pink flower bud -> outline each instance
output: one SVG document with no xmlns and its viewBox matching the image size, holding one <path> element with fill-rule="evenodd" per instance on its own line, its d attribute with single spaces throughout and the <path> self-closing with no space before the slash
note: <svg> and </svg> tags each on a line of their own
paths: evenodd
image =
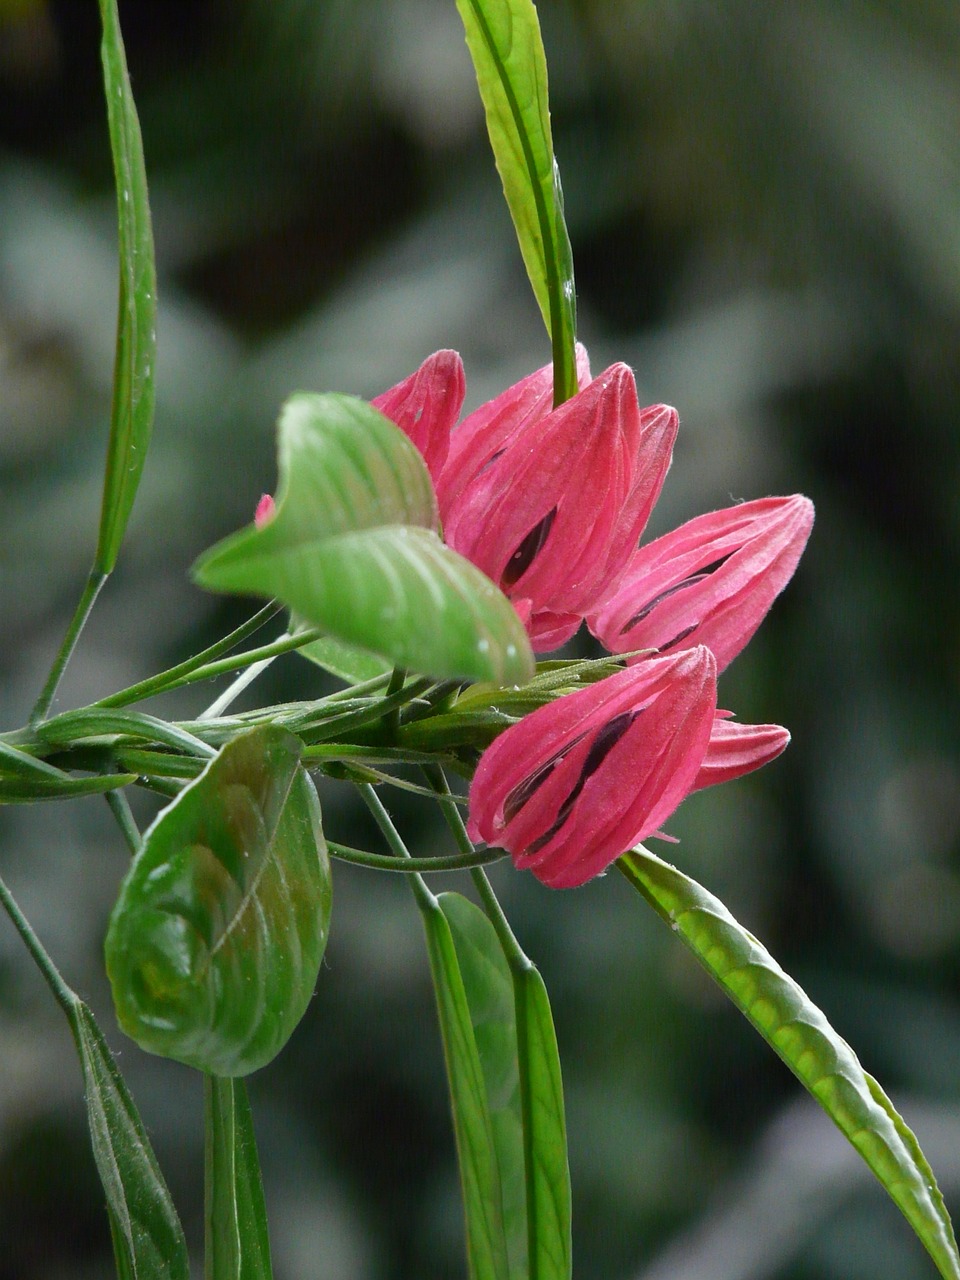
<svg viewBox="0 0 960 1280">
<path fill-rule="evenodd" d="M 261 497 L 257 505 L 254 516 L 254 522 L 257 529 L 261 528 L 272 520 L 275 514 L 276 506 L 274 498 L 269 494 L 264 493 Z"/>
<path fill-rule="evenodd" d="M 776 598 L 792 576 L 811 531 L 814 516 L 812 503 L 801 495 L 748 502 L 696 518 L 634 552 L 613 593 L 588 618 L 590 629 L 612 653 L 654 648 L 661 653 L 704 643 L 713 651 L 721 672 L 749 641 Z"/>
<path fill-rule="evenodd" d="M 517 868 L 528 868 L 547 886 L 574 887 L 601 873 L 624 851 L 658 830 L 696 783 L 713 729 L 716 706 L 716 662 L 703 646 L 626 669 L 536 710 L 500 735 L 482 756 L 470 788 L 470 836 L 508 849 Z"/>
<path fill-rule="evenodd" d="M 414 373 L 372 401 L 373 406 L 404 431 L 420 452 L 435 484 L 446 460 L 450 443 L 450 433 L 458 418 L 465 394 L 465 380 L 461 357 L 454 350 L 441 350 L 428 357 Z"/>
</svg>

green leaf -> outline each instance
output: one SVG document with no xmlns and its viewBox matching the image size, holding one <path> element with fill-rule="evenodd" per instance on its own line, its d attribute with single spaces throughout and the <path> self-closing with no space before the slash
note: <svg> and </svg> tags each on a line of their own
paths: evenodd
<svg viewBox="0 0 960 1280">
<path fill-rule="evenodd" d="M 695 882 L 641 847 L 622 856 L 617 866 L 676 933 L 843 1132 L 897 1204 L 932 1257 L 945 1280 L 960 1280 L 960 1261 L 953 1229 L 934 1176 L 915 1138 L 876 1081 L 864 1071 L 854 1053 L 800 987 L 780 967 L 766 949 L 733 918 L 720 901 Z"/>
<path fill-rule="evenodd" d="M 90 1009 L 65 982 L 5 884 L 0 877 L 0 900 L 51 992 L 69 1022 L 81 1064 L 93 1155 L 105 1194 L 119 1280 L 189 1280 L 189 1261 L 184 1237 L 177 1214 L 135 1106 Z"/>
<path fill-rule="evenodd" d="M 156 353 L 156 279 L 153 242 L 142 141 L 128 73 L 115 0 L 99 0 L 103 33 L 101 49 L 108 120 L 118 201 L 118 232 L 120 272 L 117 339 L 110 432 L 95 570 L 107 574 L 114 567 L 141 476 L 151 435 L 154 407 L 154 377 Z"/>
<path fill-rule="evenodd" d="M 359 684 L 390 672 L 394 664 L 367 651 L 346 644 L 331 636 L 325 636 L 297 650 L 301 655 L 349 684 Z"/>
<path fill-rule="evenodd" d="M 459 1162 L 465 1216 L 470 1280 L 510 1280 L 517 1273 L 511 1272 L 504 1228 L 500 1170 L 485 1076 L 458 956 L 447 915 L 449 903 L 444 906 L 422 885 L 417 894 L 425 931 L 446 1062 Z M 489 1046 L 489 1037 L 483 1036 L 486 1050 Z"/>
<path fill-rule="evenodd" d="M 266 1211 L 252 1115 L 243 1080 L 223 1079 L 207 1075 L 205 1079 L 205 1273 L 207 1280 L 271 1280 L 272 1272 Z"/>
<path fill-rule="evenodd" d="M 546 62 L 536 9 L 531 0 L 457 0 L 485 111 L 489 137 L 527 272 L 552 342 L 555 377 L 555 404 L 567 399 L 577 391 L 575 348 L 576 315 L 572 255 L 564 216 L 558 169 L 554 158 L 548 102 Z"/>
<path fill-rule="evenodd" d="M 554 1026 L 546 989 L 538 970 L 532 965 L 514 974 L 521 1087 L 524 1097 L 525 1136 L 528 1188 L 529 1238 L 536 1246 L 530 1269 L 531 1280 L 568 1280 L 572 1276 L 571 1195 L 560 1062 Z"/>
<path fill-rule="evenodd" d="M 460 895 L 447 892 L 438 899 L 452 933 L 485 1084 L 489 1117 L 500 1180 L 501 1205 L 511 1277 L 528 1277 L 532 1280 L 568 1280 L 572 1273 L 571 1228 L 571 1200 L 560 1062 L 548 997 L 539 971 L 524 957 L 509 965 L 493 926 L 483 911 Z M 529 1242 L 534 1242 L 533 1258 L 529 1257 Z"/>
<path fill-rule="evenodd" d="M 208 589 L 262 594 L 279 598 L 302 620 L 322 629 L 339 642 L 380 656 L 387 664 L 444 677 L 520 683 L 534 673 L 534 662 L 525 632 L 509 602 L 479 570 L 442 543 L 436 532 L 436 502 L 426 465 L 407 436 L 370 406 L 347 395 L 299 395 L 286 404 L 279 423 L 280 484 L 275 516 L 263 526 L 244 529 L 208 551 L 193 568 L 196 581 Z"/>
<path fill-rule="evenodd" d="M 427 529 L 394 525 L 342 535 L 238 563 L 204 562 L 195 574 L 202 586 L 241 592 L 252 591 L 280 598 L 299 615 L 347 644 L 380 654 L 390 664 L 442 678 L 484 679 L 504 683 L 521 683 L 533 673 L 533 661 L 525 631 L 510 603 L 484 575 Z"/>
<path fill-rule="evenodd" d="M 89 1008 L 77 996 L 69 1016 L 83 1072 L 85 1096 L 94 1157 L 106 1197 L 118 1276 L 123 1280 L 188 1280 L 190 1270 L 186 1244 L 177 1214 L 136 1108 Z"/>
<path fill-rule="evenodd" d="M 80 777 L 68 776 L 63 780 L 38 778 L 0 779 L 0 804 L 32 803 L 47 800 L 58 800 L 105 793 L 136 783 L 138 775 L 133 773 L 107 774 Z"/>
<path fill-rule="evenodd" d="M 488 1112 L 499 1177 L 504 1233 L 511 1277 L 527 1276 L 527 1230 L 521 1097 L 513 980 L 494 928 L 484 913 L 465 897 L 455 893 L 443 893 L 437 899 L 452 933 L 486 1090 Z"/>
<path fill-rule="evenodd" d="M 331 901 L 329 865 L 315 790 L 299 763 L 301 743 L 279 726 L 261 726 L 234 738 L 154 821 L 125 879 L 106 934 L 106 958 L 119 1024 L 141 1047 L 221 1076 L 243 1075 L 269 1062 L 289 1038 L 311 999 L 326 941 Z"/>
</svg>

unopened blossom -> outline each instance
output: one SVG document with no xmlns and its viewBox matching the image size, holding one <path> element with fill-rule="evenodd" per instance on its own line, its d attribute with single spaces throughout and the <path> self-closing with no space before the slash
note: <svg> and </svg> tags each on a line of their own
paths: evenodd
<svg viewBox="0 0 960 1280">
<path fill-rule="evenodd" d="M 274 498 L 269 493 L 264 493 L 259 500 L 255 509 L 254 522 L 257 529 L 261 528 L 272 520 L 275 514 L 276 508 L 276 504 Z"/>
<path fill-rule="evenodd" d="M 634 552 L 613 592 L 588 618 L 589 627 L 611 653 L 650 649 L 662 653 L 698 644 L 711 648 L 721 672 L 749 641 L 776 598 L 793 574 L 812 529 L 814 515 L 812 503 L 800 494 L 748 502 L 698 517 Z"/>
<path fill-rule="evenodd" d="M 545 884 L 558 888 L 578 886 L 603 871 L 628 848 L 657 831 L 695 785 L 708 748 L 716 713 L 716 663 L 709 650 L 702 646 L 624 670 L 536 710 L 500 735 L 481 757 L 469 793 L 471 837 L 508 849 L 517 868 L 530 870 Z"/>
<path fill-rule="evenodd" d="M 548 367 L 521 381 L 466 418 L 453 434 L 449 455 L 436 486 L 446 542 L 485 572 L 510 599 L 524 622 L 535 651 L 551 650 L 566 641 L 624 568 L 641 535 L 669 468 L 678 415 L 666 405 L 640 409 L 633 374 L 625 364 L 615 364 L 591 381 L 581 360 L 582 390 L 556 409 L 551 409 L 552 373 Z"/>
<path fill-rule="evenodd" d="M 386 417 L 400 427 L 420 451 L 434 480 L 439 476 L 448 454 L 451 431 L 459 416 L 465 393 L 465 382 L 462 362 L 458 352 L 451 350 L 440 350 L 428 357 L 414 373 L 370 402 Z"/>
</svg>

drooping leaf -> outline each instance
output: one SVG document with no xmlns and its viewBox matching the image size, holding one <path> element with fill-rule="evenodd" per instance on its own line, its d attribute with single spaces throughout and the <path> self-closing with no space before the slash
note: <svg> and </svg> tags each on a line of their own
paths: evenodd
<svg viewBox="0 0 960 1280">
<path fill-rule="evenodd" d="M 554 158 L 549 111 L 546 62 L 536 10 L 532 0 L 457 0 L 485 111 L 489 137 L 527 272 L 552 342 L 555 374 L 555 404 L 572 396 L 577 388 L 575 353 L 576 321 L 572 255 L 564 215 L 558 168 Z"/>
<path fill-rule="evenodd" d="M 488 1104 L 487 1087 L 457 951 L 445 910 L 422 883 L 417 895 L 424 926 L 437 1004 L 448 1077 L 466 1223 L 467 1251 L 470 1280 L 513 1280 L 504 1227 L 500 1170 L 493 1123 Z"/>
<path fill-rule="evenodd" d="M 370 406 L 347 395 L 300 395 L 284 406 L 279 429 L 280 481 L 275 517 L 259 528 L 249 527 L 226 539 L 202 556 L 193 569 L 196 581 L 208 589 L 262 594 L 280 599 L 302 620 L 327 632 L 335 640 L 380 656 L 389 664 L 436 676 L 520 683 L 534 673 L 534 664 L 526 634 L 511 604 L 481 572 L 442 543 L 435 532 L 436 501 L 425 464 L 407 436 Z"/>
<path fill-rule="evenodd" d="M 934 1175 L 914 1136 L 876 1081 L 864 1071 L 852 1049 L 836 1032 L 802 989 L 784 972 L 765 948 L 732 917 L 720 901 L 691 879 L 640 846 L 621 858 L 617 866 L 682 940 L 852 1143 L 908 1220 L 946 1280 L 960 1280 L 960 1258 L 953 1229 Z"/>
<path fill-rule="evenodd" d="M 107 969 L 120 1025 L 141 1047 L 221 1076 L 241 1076 L 265 1064 L 281 1049 L 304 1013 L 313 992 L 327 936 L 331 898 L 329 865 L 315 790 L 299 764 L 300 741 L 280 727 L 263 725 L 234 738 L 155 820 L 130 868 L 112 915 L 106 941 Z"/>
<path fill-rule="evenodd" d="M 271 1280 L 272 1275 L 267 1218 L 252 1115 L 244 1081 L 205 1076 L 205 1274 L 209 1280 Z"/>
<path fill-rule="evenodd" d="M 531 961 L 509 965 L 493 926 L 481 910 L 460 895 L 447 892 L 438 900 L 452 932 L 486 1088 L 490 1120 L 500 1177 L 501 1201 L 511 1277 L 529 1277 L 533 1280 L 568 1280 L 572 1274 L 571 1201 L 563 1096 L 558 1049 L 548 998 L 541 976 Z"/>
<path fill-rule="evenodd" d="M 152 430 L 156 349 L 156 279 L 152 230 L 141 134 L 128 73 L 115 0 L 100 0 L 102 31 L 101 55 L 118 205 L 118 240 L 120 271 L 117 339 L 110 432 L 95 569 L 100 573 L 110 573 L 114 567 L 141 476 Z"/>
<path fill-rule="evenodd" d="M 190 1270 L 186 1244 L 177 1214 L 137 1111 L 90 1009 L 77 997 L 70 1021 L 84 1076 L 84 1089 L 94 1157 L 105 1193 L 118 1274 L 122 1280 L 188 1280 Z"/>
</svg>

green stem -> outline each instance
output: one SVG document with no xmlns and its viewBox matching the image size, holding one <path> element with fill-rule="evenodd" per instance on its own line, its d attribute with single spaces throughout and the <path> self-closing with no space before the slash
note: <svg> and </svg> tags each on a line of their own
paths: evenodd
<svg viewBox="0 0 960 1280">
<path fill-rule="evenodd" d="M 429 858 L 415 858 L 409 855 L 395 856 L 379 855 L 347 846 L 328 840 L 327 845 L 332 856 L 349 863 L 378 870 L 405 873 L 436 872 L 468 869 L 481 865 L 486 865 L 503 857 L 504 853 L 500 850 L 473 851 L 469 854 L 446 855 Z"/>
<path fill-rule="evenodd" d="M 145 699 L 188 682 L 187 678 L 208 663 L 228 652 L 262 627 L 281 610 L 281 606 L 271 601 L 246 622 L 223 638 L 194 656 L 167 670 L 102 699 L 93 705 L 106 708 L 120 707 Z"/>
<path fill-rule="evenodd" d="M 359 783 L 357 788 L 397 860 L 412 860 L 410 853 L 373 787 L 369 784 Z M 408 881 L 411 886 L 417 905 L 422 913 L 432 910 L 436 904 L 436 900 L 419 873 L 412 873 Z"/>
<path fill-rule="evenodd" d="M 278 655 L 276 654 L 252 664 L 238 674 L 229 686 L 198 717 L 199 721 L 219 718 L 233 703 L 240 694 L 269 667 Z M 284 633 L 274 643 L 281 643 L 288 639 L 292 638 L 289 633 Z"/>
<path fill-rule="evenodd" d="M 119 826 L 129 848 L 131 855 L 135 856 L 139 853 L 141 845 L 141 836 L 133 815 L 125 792 L 120 790 L 105 792 L 105 798 Z"/>
<path fill-rule="evenodd" d="M 399 732 L 400 724 L 400 704 L 396 702 L 384 716 L 384 726 L 390 739 L 395 740 Z M 390 699 L 402 691 L 406 678 L 406 669 L 396 666 L 391 674 L 389 683 L 385 692 L 385 699 Z"/>
<path fill-rule="evenodd" d="M 4 881 L 0 877 L 0 902 L 20 935 L 33 959 L 58 1003 L 73 1024 L 77 1003 L 77 996 L 67 985 L 16 902 Z"/>
<path fill-rule="evenodd" d="M 75 612 L 42 690 L 31 713 L 30 724 L 36 724 L 45 718 L 52 704 L 64 672 L 103 585 L 107 579 L 107 573 L 94 570 L 89 575 Z"/>
</svg>

